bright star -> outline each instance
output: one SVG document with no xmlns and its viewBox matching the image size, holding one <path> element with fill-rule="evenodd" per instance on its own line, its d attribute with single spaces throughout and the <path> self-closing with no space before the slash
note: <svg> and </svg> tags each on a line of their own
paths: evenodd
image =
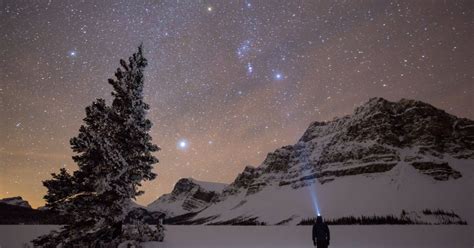
<svg viewBox="0 0 474 248">
<path fill-rule="evenodd" d="M 282 80 L 283 78 L 283 74 L 281 73 L 276 73 L 274 76 L 275 79 L 278 80 Z"/>
<path fill-rule="evenodd" d="M 76 57 L 77 55 L 77 51 L 71 50 L 73 51 L 69 51 L 69 55 L 72 57 Z"/>
<path fill-rule="evenodd" d="M 249 8 L 252 6 L 250 1 L 244 1 L 246 2 L 246 6 Z"/>
<path fill-rule="evenodd" d="M 178 142 L 177 147 L 182 150 L 185 150 L 188 146 L 188 141 L 184 139 L 183 139 L 179 141 Z"/>
<path fill-rule="evenodd" d="M 208 6 L 207 9 L 208 12 L 212 12 L 213 9 L 212 6 Z"/>
</svg>

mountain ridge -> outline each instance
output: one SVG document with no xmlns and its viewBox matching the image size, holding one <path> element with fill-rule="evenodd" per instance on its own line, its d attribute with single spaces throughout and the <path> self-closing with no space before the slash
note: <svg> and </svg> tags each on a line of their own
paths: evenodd
<svg viewBox="0 0 474 248">
<path fill-rule="evenodd" d="M 304 198 L 324 198 L 317 208 L 323 208 L 328 216 L 334 218 L 352 215 L 399 214 L 406 209 L 416 214 L 428 209 L 444 208 L 448 210 L 456 209 L 464 215 L 470 215 L 459 201 L 449 196 L 457 191 L 463 194 L 470 194 L 464 187 L 474 186 L 472 182 L 474 154 L 474 121 L 464 118 L 459 118 L 429 104 L 419 101 L 403 99 L 397 102 L 391 102 L 381 98 L 371 98 L 368 102 L 356 108 L 353 114 L 337 118 L 331 121 L 311 123 L 297 143 L 293 145 L 284 146 L 268 154 L 263 162 L 257 167 L 248 166 L 220 193 L 215 192 L 211 200 L 195 209 L 184 210 L 181 214 L 197 213 L 188 220 L 200 223 L 226 223 L 232 220 L 252 220 L 273 224 L 282 222 L 295 224 L 304 219 L 315 215 L 317 199 L 309 200 Z M 385 193 L 401 200 L 392 207 L 384 203 L 379 203 L 364 210 L 364 201 L 347 196 L 352 184 L 361 191 L 371 191 L 364 184 L 382 188 L 371 197 L 365 192 L 350 192 L 367 201 L 373 201 L 374 197 L 386 198 Z M 340 207 L 334 208 L 333 204 L 350 203 L 345 198 L 350 198 L 359 211 L 349 211 Z M 444 204 L 436 196 L 437 189 L 451 199 L 452 204 Z M 293 201 L 305 206 L 284 206 L 286 201 Z M 418 197 L 426 200 L 425 204 L 419 201 Z M 415 197 L 412 204 L 409 197 Z M 278 198 L 284 199 L 280 204 Z M 173 213 L 171 205 L 169 213 Z"/>
</svg>

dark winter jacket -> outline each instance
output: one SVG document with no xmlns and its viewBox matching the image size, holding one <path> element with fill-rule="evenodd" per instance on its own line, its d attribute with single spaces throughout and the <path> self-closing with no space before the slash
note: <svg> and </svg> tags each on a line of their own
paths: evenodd
<svg viewBox="0 0 474 248">
<path fill-rule="evenodd" d="M 316 222 L 313 226 L 312 234 L 312 238 L 314 243 L 319 243 L 323 242 L 325 243 L 329 243 L 330 239 L 330 232 L 327 224 L 322 222 Z"/>
</svg>

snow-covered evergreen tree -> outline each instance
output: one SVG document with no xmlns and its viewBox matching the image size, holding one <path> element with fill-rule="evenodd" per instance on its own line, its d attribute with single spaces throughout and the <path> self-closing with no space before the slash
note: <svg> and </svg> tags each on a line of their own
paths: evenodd
<svg viewBox="0 0 474 248">
<path fill-rule="evenodd" d="M 157 176 L 152 171 L 152 165 L 159 161 L 151 154 L 160 149 L 151 142 L 152 138 L 148 133 L 153 123 L 145 117 L 150 106 L 144 102 L 143 97 L 144 78 L 143 74 L 143 70 L 147 65 L 147 61 L 143 56 L 142 46 L 139 46 L 138 51 L 129 58 L 129 64 L 123 60 L 119 61 L 123 68 L 118 68 L 115 74 L 116 79 L 109 79 L 109 83 L 113 86 L 114 90 L 112 94 L 114 98 L 111 109 L 112 109 L 115 140 L 118 150 L 125 165 L 122 172 L 120 179 L 121 192 L 128 198 L 134 198 L 143 193 L 137 189 L 142 180 L 152 180 Z"/>
<path fill-rule="evenodd" d="M 144 82 L 143 71 L 147 64 L 141 45 L 136 53 L 130 58 L 128 63 L 121 59 L 122 70 L 117 68 L 116 79 L 109 79 L 109 83 L 113 86 L 114 90 L 112 94 L 114 98 L 112 106 L 107 106 L 103 99 L 99 99 L 91 105 L 86 108 L 86 116 L 77 136 L 71 139 L 71 147 L 78 155 L 72 156 L 79 168 L 71 176 L 65 169 L 61 169 L 59 174 L 52 174 L 53 178 L 42 183 L 49 190 L 44 198 L 47 202 L 47 206 L 70 218 L 70 223 L 62 228 L 59 232 L 53 232 L 34 240 L 34 245 L 42 247 L 55 247 L 59 245 L 66 247 L 77 245 L 87 247 L 116 247 L 120 243 L 133 237 L 123 229 L 125 218 L 128 212 L 131 200 L 143 193 L 138 189 L 142 180 L 153 180 L 156 176 L 152 171 L 153 165 L 159 161 L 151 154 L 160 149 L 151 142 L 152 138 L 148 133 L 152 125 L 150 120 L 146 119 L 146 114 L 149 107 L 143 100 L 143 86 Z M 131 229 L 129 225 L 125 230 L 139 230 L 139 235 L 133 236 L 136 241 L 154 240 L 156 233 L 138 219 Z"/>
</svg>

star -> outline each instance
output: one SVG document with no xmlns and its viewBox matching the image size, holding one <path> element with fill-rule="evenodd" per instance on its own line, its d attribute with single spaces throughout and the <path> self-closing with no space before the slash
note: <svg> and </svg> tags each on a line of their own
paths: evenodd
<svg viewBox="0 0 474 248">
<path fill-rule="evenodd" d="M 213 10 L 212 6 L 208 6 L 207 9 L 208 12 L 212 12 Z"/>
<path fill-rule="evenodd" d="M 178 149 L 182 150 L 186 150 L 188 147 L 188 141 L 186 139 L 182 139 L 180 140 L 179 140 L 177 145 Z"/>
<path fill-rule="evenodd" d="M 251 8 L 252 5 L 251 2 L 246 0 L 245 3 L 245 4 L 247 8 Z"/>
<path fill-rule="evenodd" d="M 72 57 L 76 57 L 77 55 L 77 51 L 73 50 L 69 51 L 69 56 Z"/>
<path fill-rule="evenodd" d="M 284 77 L 282 73 L 278 72 L 274 74 L 274 78 L 277 80 L 281 80 L 285 78 Z"/>
</svg>

